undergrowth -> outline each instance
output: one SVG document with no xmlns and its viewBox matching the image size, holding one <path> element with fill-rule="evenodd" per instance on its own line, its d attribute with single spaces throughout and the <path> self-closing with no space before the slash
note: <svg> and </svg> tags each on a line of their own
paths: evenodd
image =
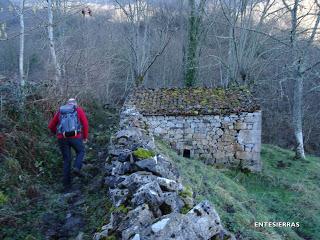
<svg viewBox="0 0 320 240">
<path fill-rule="evenodd" d="M 69 208 L 61 199 L 62 161 L 55 136 L 50 135 L 47 125 L 58 103 L 49 103 L 33 104 L 37 101 L 27 101 L 22 113 L 19 109 L 11 110 L 1 114 L 0 149 L 0 239 L 45 239 L 41 221 L 46 213 L 54 212 L 60 220 L 65 219 L 65 211 Z M 116 110 L 104 109 L 102 105 L 92 100 L 81 104 L 84 108 L 88 116 L 90 127 L 89 131 L 90 141 L 86 148 L 86 154 L 85 163 L 95 165 L 100 157 L 103 164 L 103 154 L 109 141 L 110 135 L 114 132 L 118 122 L 118 115 Z M 93 233 L 99 229 L 105 224 L 105 220 L 111 206 L 103 189 L 92 192 L 86 185 L 82 192 L 85 200 L 82 207 L 85 221 L 84 239 L 91 239 Z"/>
</svg>

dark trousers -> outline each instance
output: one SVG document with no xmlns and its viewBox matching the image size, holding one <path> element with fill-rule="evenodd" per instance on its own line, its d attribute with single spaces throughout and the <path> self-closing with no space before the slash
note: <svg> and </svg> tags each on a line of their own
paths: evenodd
<svg viewBox="0 0 320 240">
<path fill-rule="evenodd" d="M 82 167 L 82 162 L 84 158 L 85 152 L 83 141 L 81 138 L 64 138 L 58 140 L 59 145 L 63 158 L 64 163 L 63 168 L 63 182 L 64 186 L 67 186 L 71 184 L 71 169 L 72 155 L 71 148 L 73 148 L 76 153 L 76 159 L 75 157 L 74 167 L 78 169 L 79 171 Z"/>
</svg>

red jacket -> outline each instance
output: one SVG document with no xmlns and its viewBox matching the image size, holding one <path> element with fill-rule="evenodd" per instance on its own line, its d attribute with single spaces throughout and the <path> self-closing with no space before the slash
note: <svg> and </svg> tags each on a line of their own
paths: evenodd
<svg viewBox="0 0 320 240">
<path fill-rule="evenodd" d="M 82 126 L 82 128 L 81 133 L 75 136 L 69 138 L 80 138 L 87 139 L 88 137 L 88 131 L 89 127 L 88 122 L 86 115 L 84 111 L 81 107 L 78 107 L 76 108 L 79 120 Z M 59 123 L 60 117 L 60 112 L 58 111 L 51 120 L 48 126 L 52 133 L 56 134 L 57 132 L 57 127 Z M 58 139 L 60 139 L 64 138 L 62 134 L 60 133 L 57 134 Z"/>
</svg>

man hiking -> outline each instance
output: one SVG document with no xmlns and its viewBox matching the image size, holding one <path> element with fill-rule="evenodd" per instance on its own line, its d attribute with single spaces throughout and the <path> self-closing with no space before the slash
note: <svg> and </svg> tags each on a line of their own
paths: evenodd
<svg viewBox="0 0 320 240">
<path fill-rule="evenodd" d="M 77 106 L 77 101 L 73 98 L 68 100 L 66 105 L 60 107 L 59 111 L 57 112 L 51 120 L 48 126 L 52 133 L 56 134 L 58 139 L 58 143 L 62 154 L 64 163 L 63 168 L 63 183 L 65 191 L 69 190 L 71 186 L 71 169 L 72 155 L 71 148 L 75 149 L 76 155 L 74 166 L 74 170 L 73 170 L 76 175 L 81 175 L 82 162 L 84 158 L 85 152 L 84 143 L 88 142 L 88 121 L 86 115 L 84 111 L 81 107 Z"/>
</svg>

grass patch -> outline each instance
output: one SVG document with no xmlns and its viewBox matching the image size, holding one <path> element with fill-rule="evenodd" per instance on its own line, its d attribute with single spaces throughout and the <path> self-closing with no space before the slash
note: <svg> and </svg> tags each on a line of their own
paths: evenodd
<svg viewBox="0 0 320 240">
<path fill-rule="evenodd" d="M 179 192 L 179 194 L 182 198 L 191 197 L 193 196 L 192 188 L 190 186 L 186 186 L 183 191 Z"/>
<path fill-rule="evenodd" d="M 163 142 L 157 142 L 157 146 L 160 152 L 169 157 L 175 162 L 180 171 L 184 184 L 191 186 L 197 201 L 207 199 L 213 203 L 220 216 L 225 227 L 234 233 L 238 238 L 245 239 L 268 239 L 272 240 L 279 239 L 320 239 L 320 190 L 319 186 L 320 180 L 320 159 L 315 157 L 309 157 L 304 161 L 294 160 L 294 152 L 270 145 L 263 145 L 262 152 L 263 169 L 261 173 L 243 173 L 239 171 L 231 170 L 219 170 L 211 166 L 208 166 L 199 160 L 184 158 L 178 155 Z M 253 226 L 255 221 L 260 222 L 268 221 L 283 222 L 300 222 L 300 228 L 257 228 Z"/>
<path fill-rule="evenodd" d="M 180 213 L 185 214 L 186 214 L 193 208 L 187 205 L 185 205 L 180 211 Z"/>
<path fill-rule="evenodd" d="M 118 207 L 111 207 L 110 212 L 121 213 L 127 214 L 129 212 L 129 208 L 128 208 L 124 205 L 122 204 Z"/>
</svg>

